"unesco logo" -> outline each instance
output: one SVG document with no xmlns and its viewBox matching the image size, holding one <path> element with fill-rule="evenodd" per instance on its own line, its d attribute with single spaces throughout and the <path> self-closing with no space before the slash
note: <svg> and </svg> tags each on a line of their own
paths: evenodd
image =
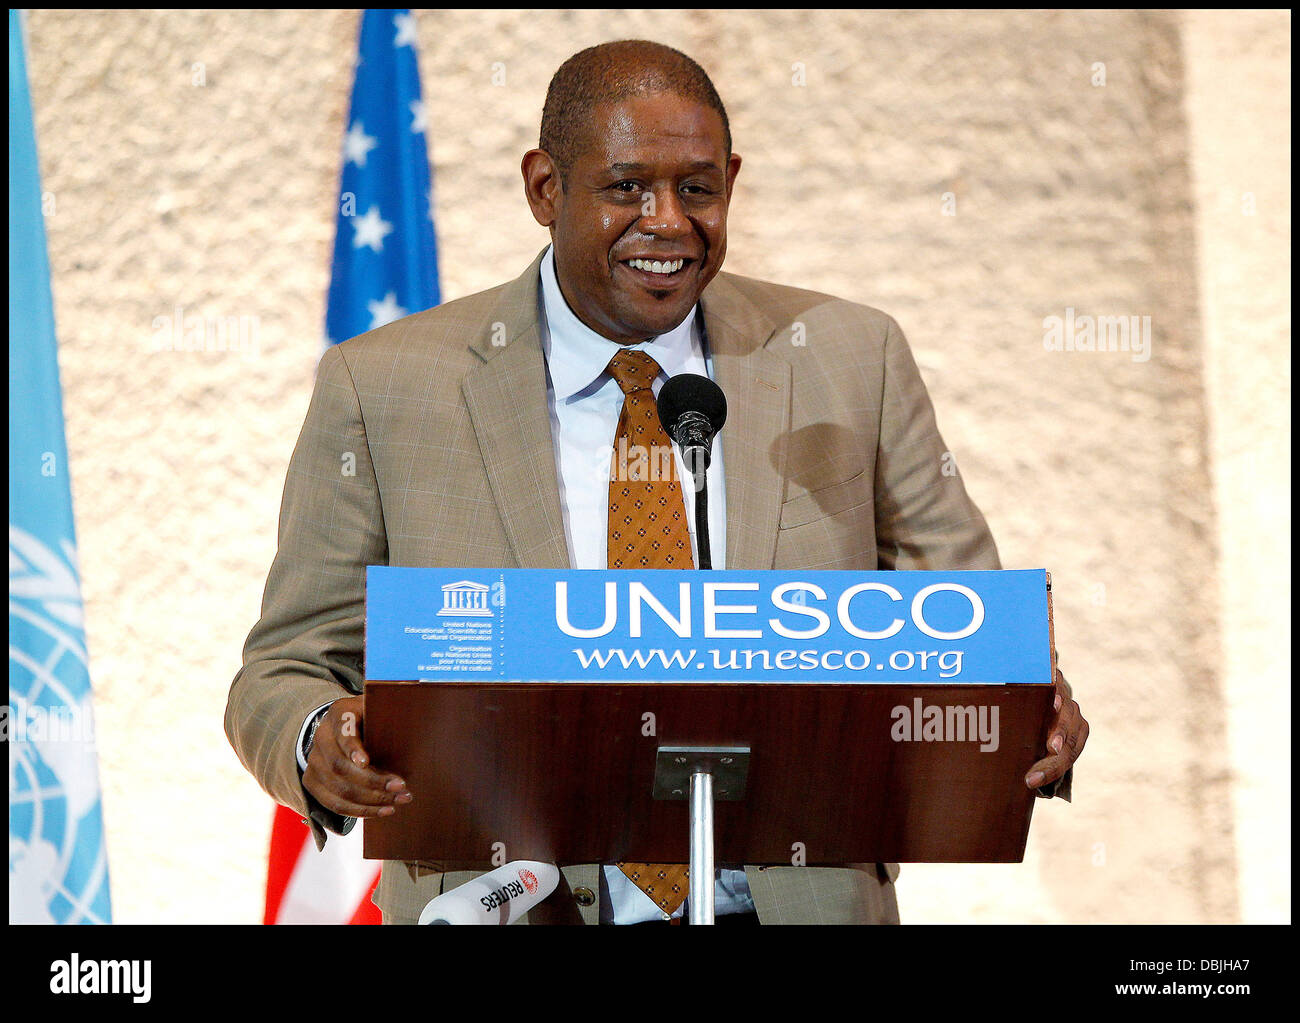
<svg viewBox="0 0 1300 1023">
<path fill-rule="evenodd" d="M 438 616 L 473 617 L 491 617 L 493 613 L 488 603 L 489 587 L 472 581 L 465 580 L 442 585 L 443 607 Z"/>
</svg>

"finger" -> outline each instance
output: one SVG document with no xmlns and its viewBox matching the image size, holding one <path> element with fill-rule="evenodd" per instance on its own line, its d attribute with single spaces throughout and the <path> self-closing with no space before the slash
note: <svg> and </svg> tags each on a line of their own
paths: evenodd
<svg viewBox="0 0 1300 1023">
<path fill-rule="evenodd" d="M 390 772 L 380 771 L 372 767 L 361 767 L 338 746 L 332 746 L 328 741 L 321 747 L 315 766 L 321 779 L 335 792 L 363 802 L 372 802 L 376 804 L 393 803 L 402 795 L 410 797 L 403 778 Z M 313 748 L 313 755 L 318 752 Z"/>
<path fill-rule="evenodd" d="M 1058 754 L 1040 760 L 1031 767 L 1025 778 L 1027 788 L 1035 789 L 1050 784 L 1064 776 L 1070 765 L 1071 761 L 1063 754 Z"/>
<path fill-rule="evenodd" d="M 1054 683 L 1053 716 L 1048 722 L 1047 739 L 1049 747 L 1055 732 L 1065 733 L 1071 728 L 1070 717 L 1078 714 L 1078 705 L 1073 700 L 1071 687 L 1064 675 L 1056 669 Z"/>
<path fill-rule="evenodd" d="M 358 704 L 349 698 L 344 706 L 332 706 L 325 723 L 329 725 L 329 731 L 346 757 L 358 766 L 363 768 L 369 765 L 369 759 L 361 740 L 362 722 L 363 718 Z"/>
<path fill-rule="evenodd" d="M 362 743 L 364 711 L 364 698 L 356 697 L 337 701 L 331 708 L 322 729 L 325 733 L 326 751 L 329 752 L 329 739 L 333 739 L 337 748 L 345 758 L 361 772 L 369 772 L 371 760 Z M 390 791 L 401 791 L 405 786 L 404 780 L 391 773 L 379 772 Z M 374 779 L 368 776 L 344 770 L 343 774 L 355 784 L 374 784 Z"/>
<path fill-rule="evenodd" d="M 1074 716 L 1077 727 L 1063 733 L 1056 733 L 1049 740 L 1049 746 L 1053 754 L 1033 764 L 1026 776 L 1026 785 L 1031 788 L 1037 788 L 1050 783 L 1062 777 L 1078 757 L 1086 743 L 1089 732 L 1088 724 L 1077 711 L 1077 704 L 1071 704 L 1075 712 Z"/>
<path fill-rule="evenodd" d="M 1069 701 L 1062 706 L 1059 711 L 1049 721 L 1046 734 L 1045 747 L 1050 753 L 1060 753 L 1063 749 L 1071 735 L 1077 733 L 1081 717 L 1076 703 Z"/>
<path fill-rule="evenodd" d="M 1058 671 L 1056 681 L 1054 685 L 1054 693 L 1052 714 L 1048 719 L 1045 733 L 1046 737 L 1045 744 L 1050 744 L 1054 734 L 1061 730 L 1063 709 L 1069 705 L 1068 684 L 1063 687 L 1064 680 Z"/>
<path fill-rule="evenodd" d="M 353 816 L 378 816 L 382 810 L 410 802 L 413 798 L 409 792 L 393 787 L 401 781 L 392 776 L 370 771 L 359 780 L 347 776 L 348 772 L 361 771 L 340 755 L 328 757 L 313 758 L 302 778 L 304 786 L 327 808 Z"/>
<path fill-rule="evenodd" d="M 1063 709 L 1053 727 L 1049 729 L 1047 748 L 1051 753 L 1069 753 L 1072 760 L 1077 758 L 1087 737 L 1087 722 L 1082 716 L 1079 705 L 1071 700 Z"/>
<path fill-rule="evenodd" d="M 1069 702 L 1072 698 L 1072 689 L 1065 677 L 1058 667 L 1055 671 L 1056 706 L 1057 710 L 1063 704 Z"/>
<path fill-rule="evenodd" d="M 1071 733 L 1066 736 L 1063 752 L 1069 752 L 1072 762 L 1077 759 L 1084 749 L 1090 732 L 1090 726 L 1080 713 L 1077 716 L 1077 726 Z"/>
<path fill-rule="evenodd" d="M 358 803 L 340 796 L 328 790 L 320 789 L 309 784 L 304 774 L 304 785 L 316 800 L 327 809 L 345 816 L 362 818 L 391 816 L 397 808 L 391 804 L 377 807 L 369 804 Z"/>
</svg>

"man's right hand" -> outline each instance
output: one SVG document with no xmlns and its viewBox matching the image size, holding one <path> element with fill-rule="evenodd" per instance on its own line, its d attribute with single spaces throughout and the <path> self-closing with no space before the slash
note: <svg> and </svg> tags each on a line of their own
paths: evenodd
<svg viewBox="0 0 1300 1023">
<path fill-rule="evenodd" d="M 345 697 L 334 702 L 316 729 L 302 780 L 303 787 L 326 809 L 350 817 L 388 816 L 394 813 L 397 806 L 409 803 L 412 798 L 403 779 L 396 775 L 374 769 L 361 742 L 364 707 L 364 697 Z"/>
</svg>

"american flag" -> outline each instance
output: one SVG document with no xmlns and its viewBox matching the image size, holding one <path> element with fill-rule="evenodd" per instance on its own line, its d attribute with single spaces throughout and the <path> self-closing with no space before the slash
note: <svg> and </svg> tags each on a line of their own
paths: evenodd
<svg viewBox="0 0 1300 1023">
<path fill-rule="evenodd" d="M 414 16 L 407 10 L 367 10 L 362 16 L 353 90 L 344 142 L 337 224 L 326 320 L 327 343 L 337 343 L 440 303 L 432 210 L 431 181 L 426 142 L 426 117 L 420 85 Z M 344 837 L 332 835 L 319 854 L 298 814 L 279 806 L 273 823 L 264 923 L 379 923 L 379 913 L 369 899 L 378 878 L 378 864 L 361 859 L 361 828 Z"/>
<path fill-rule="evenodd" d="M 425 109 L 421 96 L 414 16 L 407 11 L 369 10 L 363 14 L 354 84 L 344 145 L 338 214 L 326 324 L 329 343 L 337 343 L 439 303 L 437 261 L 432 217 L 431 182 L 425 135 Z"/>
</svg>

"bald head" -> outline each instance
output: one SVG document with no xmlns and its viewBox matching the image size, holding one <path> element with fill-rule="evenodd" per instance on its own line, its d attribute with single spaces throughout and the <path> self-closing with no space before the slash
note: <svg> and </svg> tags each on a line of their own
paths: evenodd
<svg viewBox="0 0 1300 1023">
<path fill-rule="evenodd" d="M 539 147 L 550 155 L 565 178 L 578 155 L 589 142 L 588 136 L 593 113 L 597 105 L 660 92 L 672 93 L 715 110 L 721 116 L 728 157 L 731 153 L 731 138 L 726 110 L 706 72 L 693 60 L 674 48 L 644 40 L 623 40 L 593 46 L 574 55 L 563 63 L 550 82 L 542 115 Z"/>
</svg>

